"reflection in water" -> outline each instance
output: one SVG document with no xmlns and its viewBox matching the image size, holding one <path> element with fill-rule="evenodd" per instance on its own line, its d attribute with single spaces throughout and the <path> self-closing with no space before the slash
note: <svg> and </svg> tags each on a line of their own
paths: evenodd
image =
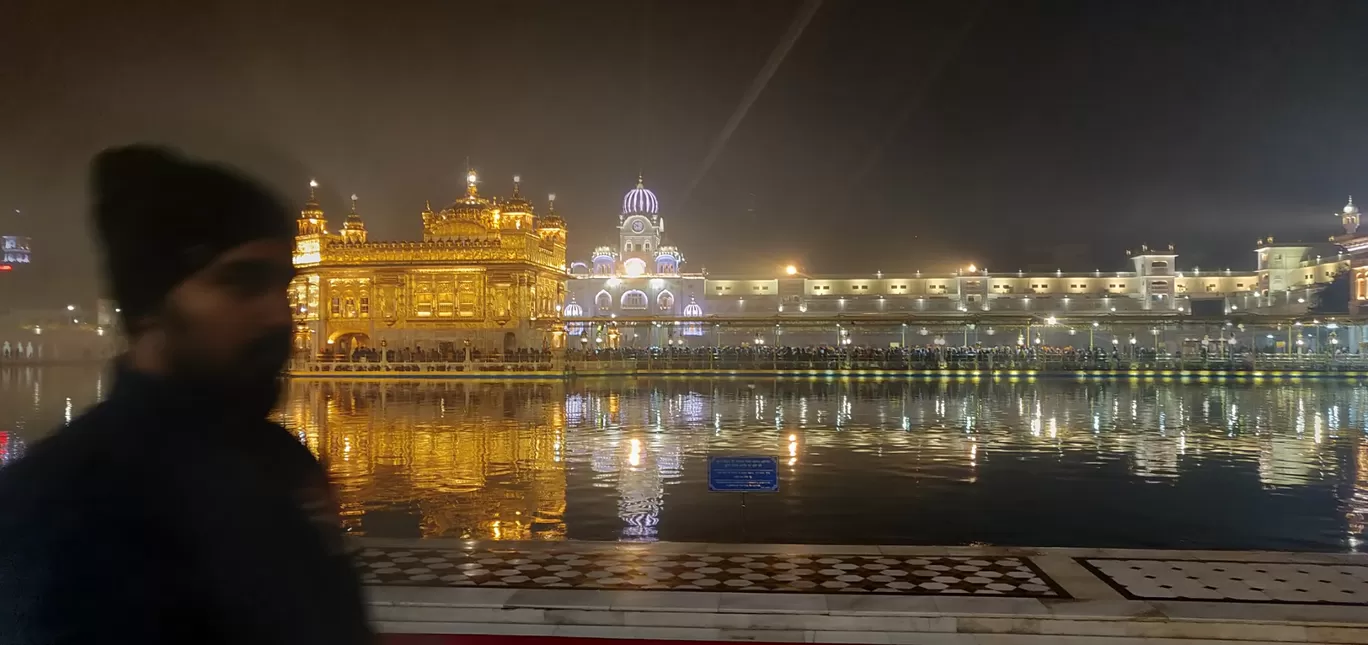
<svg viewBox="0 0 1368 645">
<path fill-rule="evenodd" d="M 992 544 L 1358 550 L 1368 523 L 1368 445 L 1363 436 L 1368 394 L 1353 384 L 1334 382 L 1250 385 L 1143 381 L 761 381 L 660 379 L 571 382 L 291 381 L 280 418 L 327 466 L 337 483 L 347 529 L 359 534 L 497 539 L 565 539 Z M 48 369 L 0 371 L 0 460 L 37 436 L 90 404 L 104 389 L 97 373 Z M 781 458 L 781 492 L 747 497 L 744 515 L 737 496 L 706 491 L 706 457 L 711 454 L 762 454 Z"/>
<path fill-rule="evenodd" d="M 430 535 L 491 539 L 564 539 L 565 479 L 561 459 L 565 423 L 563 394 L 557 385 L 530 385 L 515 387 L 481 384 L 410 384 L 370 382 L 294 382 L 290 383 L 283 420 L 325 462 L 337 486 L 345 528 L 356 533 L 407 536 Z"/>
</svg>

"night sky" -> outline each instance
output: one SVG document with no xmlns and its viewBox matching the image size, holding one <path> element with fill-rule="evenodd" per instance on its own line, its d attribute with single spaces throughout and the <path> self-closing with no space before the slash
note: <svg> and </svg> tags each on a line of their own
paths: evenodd
<svg viewBox="0 0 1368 645">
<path fill-rule="evenodd" d="M 942 270 L 973 261 L 992 269 L 1123 269 L 1127 247 L 1176 243 L 1182 266 L 1249 267 L 1255 237 L 1320 240 L 1339 230 L 1334 214 L 1351 192 L 1368 193 L 1366 2 L 1159 1 L 1025 2 L 825 0 L 737 126 L 704 167 L 724 127 L 806 5 L 804 1 L 288 2 L 262 1 L 89 3 L 9 0 L 0 13 L 0 228 L 33 237 L 36 275 L 55 299 L 94 297 L 97 254 L 86 232 L 86 163 L 100 147 L 141 140 L 171 142 L 194 154 L 229 159 L 263 175 L 298 204 L 315 176 L 334 228 L 355 191 L 373 239 L 417 239 L 423 201 L 444 206 L 461 193 L 467 156 L 489 191 L 506 195 L 515 172 L 539 206 L 555 191 L 576 257 L 615 239 L 616 214 L 639 169 L 660 199 L 669 241 L 683 247 L 692 271 L 768 271 L 793 260 L 813 272 Z"/>
</svg>

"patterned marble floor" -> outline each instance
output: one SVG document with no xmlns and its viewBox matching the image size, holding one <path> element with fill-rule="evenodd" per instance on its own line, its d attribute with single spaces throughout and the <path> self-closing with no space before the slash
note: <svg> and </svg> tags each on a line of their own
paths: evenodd
<svg viewBox="0 0 1368 645">
<path fill-rule="evenodd" d="M 492 548 L 448 549 L 369 547 L 357 552 L 363 583 L 371 585 L 582 589 L 837 593 L 1065 598 L 1069 595 L 1026 558 L 1001 556 L 897 556 L 818 554 L 638 553 L 614 550 L 600 552 L 541 550 L 527 552 Z"/>
<path fill-rule="evenodd" d="M 1141 600 L 1167 599 L 1344 605 L 1368 605 L 1368 565 L 1205 561 L 1153 559 L 1077 558 L 1080 562 L 1127 598 Z"/>
</svg>

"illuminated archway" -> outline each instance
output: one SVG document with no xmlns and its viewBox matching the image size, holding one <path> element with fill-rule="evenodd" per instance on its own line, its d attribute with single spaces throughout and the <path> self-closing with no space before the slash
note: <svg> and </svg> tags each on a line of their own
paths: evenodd
<svg viewBox="0 0 1368 645">
<path fill-rule="evenodd" d="M 329 340 L 328 345 L 334 355 L 349 356 L 358 349 L 365 349 L 371 347 L 371 340 L 367 333 L 352 331 L 335 332 Z"/>
</svg>

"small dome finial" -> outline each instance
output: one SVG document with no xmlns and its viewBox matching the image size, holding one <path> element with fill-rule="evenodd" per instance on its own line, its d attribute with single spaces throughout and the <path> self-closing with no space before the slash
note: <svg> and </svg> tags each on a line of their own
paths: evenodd
<svg viewBox="0 0 1368 645">
<path fill-rule="evenodd" d="M 473 169 L 468 168 L 466 175 L 467 189 L 467 194 L 469 197 L 473 197 L 477 195 L 477 185 L 479 180 L 477 172 Z"/>
<path fill-rule="evenodd" d="M 350 196 L 351 202 L 351 212 L 356 214 L 357 209 L 358 195 L 354 193 Z"/>
<path fill-rule="evenodd" d="M 316 201 L 316 189 L 319 185 L 317 181 L 311 178 L 309 182 L 310 192 L 310 201 Z"/>
<path fill-rule="evenodd" d="M 521 179 L 520 175 L 513 175 L 513 184 L 514 182 L 512 197 L 515 198 L 520 198 L 520 185 Z"/>
<path fill-rule="evenodd" d="M 636 187 L 640 189 L 640 188 L 644 188 L 644 174 L 639 171 L 638 177 L 638 181 Z"/>
</svg>

